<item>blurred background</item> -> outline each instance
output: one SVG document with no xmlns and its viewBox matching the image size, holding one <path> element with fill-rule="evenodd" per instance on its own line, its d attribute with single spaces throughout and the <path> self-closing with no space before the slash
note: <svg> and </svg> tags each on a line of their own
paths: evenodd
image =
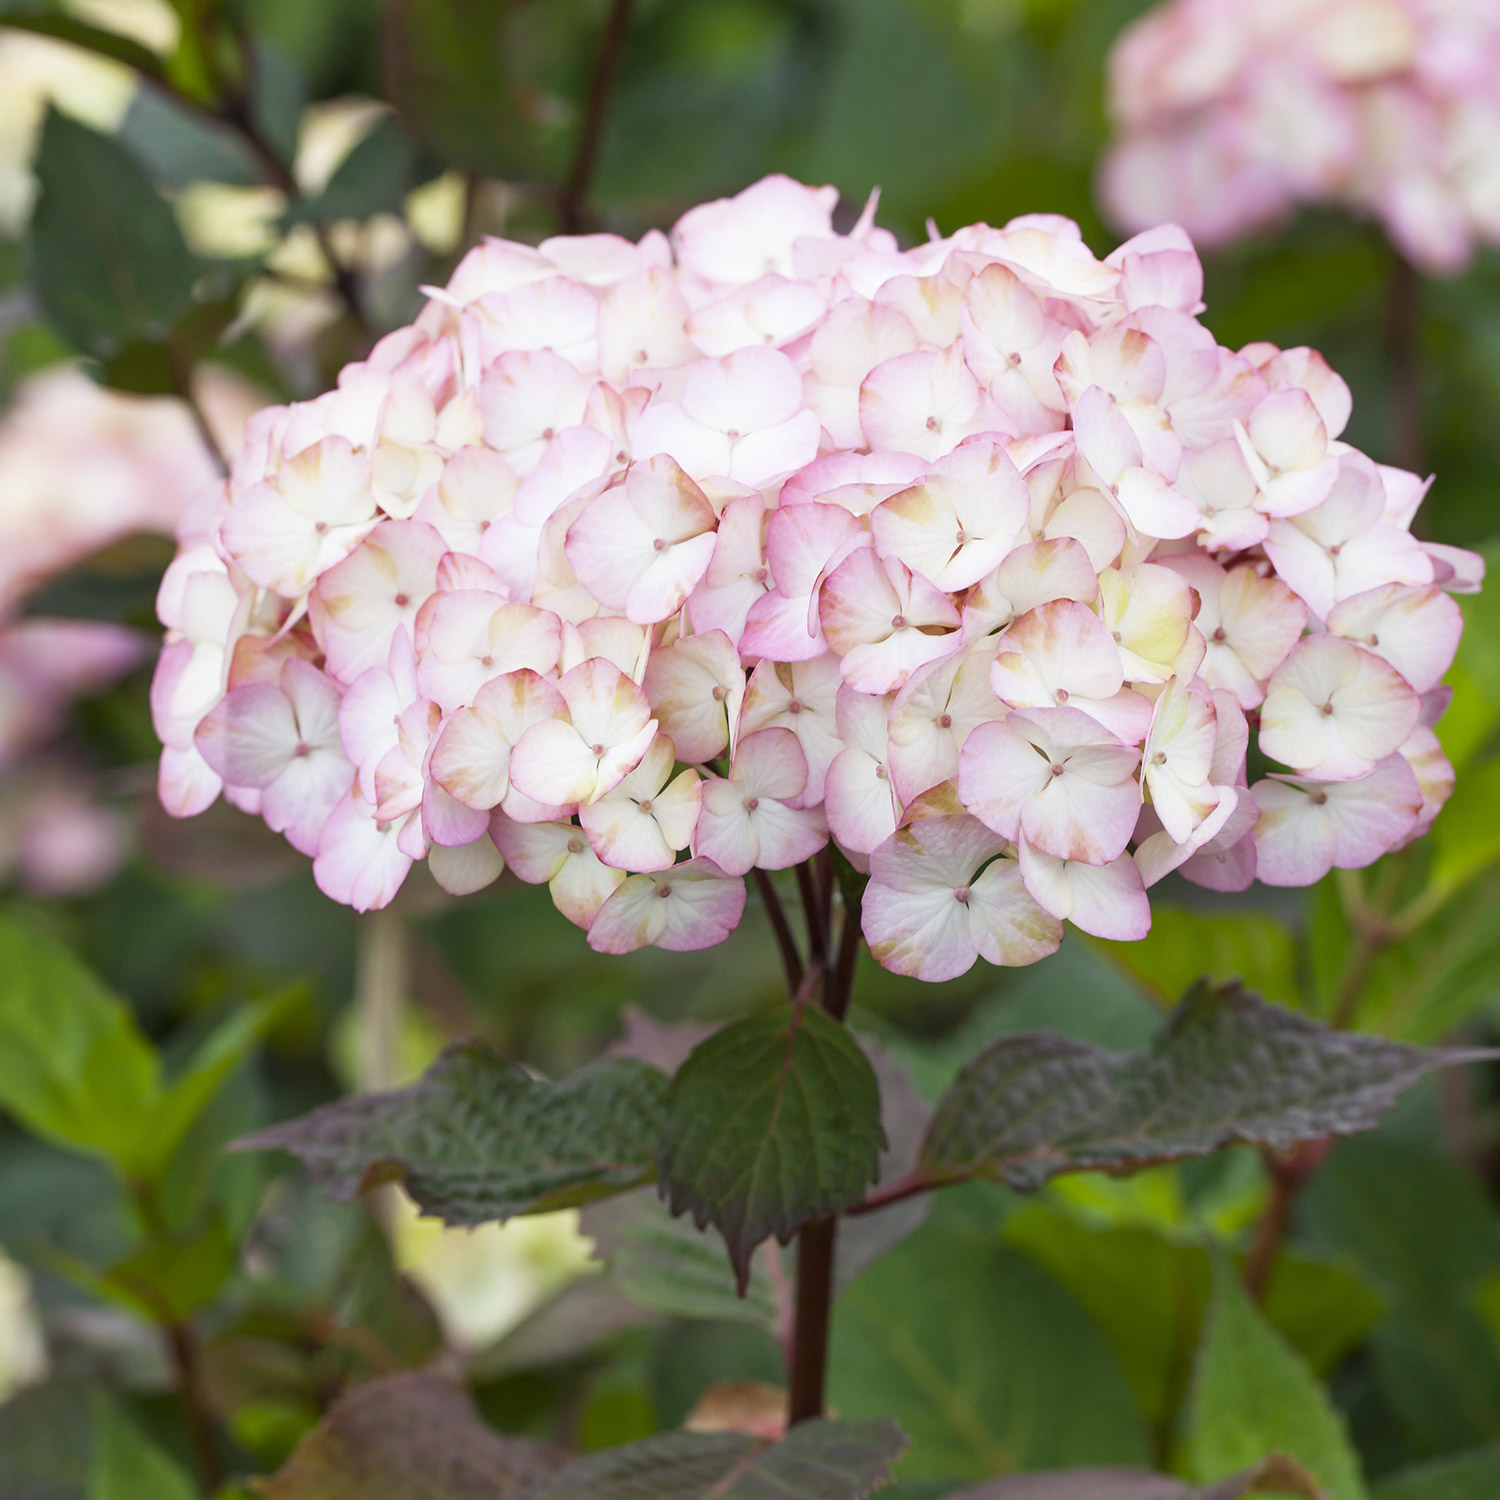
<svg viewBox="0 0 1500 1500">
<path fill-rule="evenodd" d="M 196 1459 L 172 1384 L 197 1381 L 230 1473 L 274 1470 L 349 1379 L 437 1361 L 465 1375 L 499 1426 L 596 1448 L 682 1423 L 716 1383 L 781 1380 L 769 1292 L 736 1303 L 723 1268 L 645 1203 L 583 1228 L 629 1250 L 606 1279 L 571 1213 L 463 1235 L 419 1224 L 399 1199 L 334 1207 L 283 1161 L 221 1154 L 224 1142 L 346 1091 L 408 1081 L 453 1037 L 477 1035 L 549 1075 L 591 1060 L 623 1027 L 736 1015 L 779 994 L 779 970 L 757 913 L 722 950 L 600 959 L 536 889 L 510 880 L 462 902 L 410 881 L 394 911 L 358 917 L 317 894 L 305 859 L 231 807 L 176 824 L 157 807 L 148 686 L 155 645 L 154 599 L 176 525 L 258 405 L 315 395 L 382 333 L 406 323 L 480 233 L 534 241 L 567 226 L 637 234 L 774 170 L 840 187 L 849 219 L 878 185 L 881 218 L 906 239 L 1039 210 L 1073 216 L 1099 255 L 1118 242 L 1097 208 L 1108 52 L 1140 0 L 637 0 L 585 197 L 570 188 L 609 5 L 601 0 L 0 0 L 0 867 L 6 911 L 51 934 L 127 1003 L 120 1024 L 170 1078 L 252 1002 L 262 1046 L 244 1045 L 171 1159 L 166 1232 L 149 1246 L 110 1153 L 0 1120 L 0 1397 L 0 1495 L 83 1495 L 99 1390 L 184 1473 Z M 1171 1461 L 1182 1430 L 1215 1243 L 1241 1248 L 1268 1192 L 1260 1159 L 1245 1152 L 1119 1182 L 1067 1179 L 1036 1198 L 965 1188 L 853 1284 L 838 1311 L 831 1402 L 845 1416 L 899 1412 L 913 1438 L 909 1482 L 1078 1463 Z M 856 986 L 856 1015 L 929 1099 L 983 1040 L 1043 1025 L 1117 1046 L 1138 1044 L 1193 978 L 1240 975 L 1269 998 L 1326 1016 L 1345 998 L 1361 1028 L 1423 1043 L 1500 1034 L 1500 601 L 1473 596 L 1442 736 L 1459 788 L 1427 844 L 1308 891 L 1163 889 L 1151 938 L 1126 950 L 1076 937 L 1041 968 L 922 987 L 870 967 Z M 1500 1446 L 1500 1102 L 1477 1069 L 1424 1085 L 1376 1136 L 1342 1144 L 1303 1194 L 1266 1313 L 1346 1421 L 1372 1491 L 1397 1470 Z M 1436 477 L 1418 532 L 1488 553 L 1500 534 L 1500 253 L 1416 288 L 1375 225 L 1320 208 L 1207 257 L 1206 322 L 1221 342 L 1316 346 L 1354 391 L 1349 440 L 1385 462 L 1414 453 Z M 913 1357 L 902 1328 L 927 1321 L 939 1343 Z"/>
</svg>

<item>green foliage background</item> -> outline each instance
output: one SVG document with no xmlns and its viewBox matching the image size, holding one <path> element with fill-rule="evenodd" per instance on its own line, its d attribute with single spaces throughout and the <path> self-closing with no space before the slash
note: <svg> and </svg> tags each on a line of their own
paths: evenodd
<svg viewBox="0 0 1500 1500">
<path fill-rule="evenodd" d="M 173 826 L 148 794 L 152 745 L 143 675 L 76 709 L 71 749 L 109 777 L 138 832 L 135 858 L 107 887 L 70 903 L 7 896 L 0 958 L 0 1250 L 26 1268 L 52 1342 L 52 1376 L 0 1406 L 0 1495 L 67 1500 L 199 1495 L 194 1448 L 162 1356 L 175 1330 L 192 1329 L 204 1397 L 235 1475 L 274 1471 L 349 1381 L 425 1365 L 443 1343 L 434 1309 L 395 1269 L 376 1213 L 322 1202 L 301 1171 L 280 1158 L 222 1154 L 224 1143 L 349 1090 L 361 963 L 392 936 L 317 896 L 304 861 L 230 809 Z M 1304 1191 L 1261 1312 L 1240 1292 L 1235 1266 L 1268 1194 L 1262 1162 L 1249 1150 L 1126 1178 L 1066 1177 L 1029 1199 L 993 1185 L 947 1193 L 920 1227 L 852 1278 L 835 1314 L 831 1404 L 845 1418 L 898 1416 L 912 1441 L 897 1493 L 916 1497 L 1013 1469 L 1143 1463 L 1204 1485 L 1284 1450 L 1316 1475 L 1334 1500 L 1485 1500 L 1500 1492 L 1500 1123 L 1491 1068 L 1422 1083 L 1372 1137 L 1340 1144 Z M 466 204 L 465 231 L 551 234 L 607 4 L 590 0 L 174 0 L 179 43 L 152 51 L 110 29 L 108 10 L 48 0 L 0 0 L 0 22 L 115 56 L 148 78 L 112 137 L 54 115 L 39 135 L 37 207 L 0 253 L 0 393 L 62 358 L 128 390 L 177 391 L 203 360 L 234 368 L 279 399 L 316 393 L 367 335 L 408 320 L 457 248 L 416 243 L 369 275 L 344 247 L 445 173 Z M 1090 196 L 1101 140 L 1103 55 L 1140 0 L 638 0 L 590 199 L 595 222 L 633 234 L 774 169 L 838 184 L 852 208 L 879 184 L 882 219 L 907 236 L 1039 210 L 1072 214 L 1100 253 L 1112 243 Z M 1304 893 L 1256 889 L 1234 900 L 1164 885 L 1151 938 L 1128 950 L 1076 939 L 1040 968 L 927 987 L 862 970 L 853 1018 L 932 1100 L 980 1045 L 1040 1025 L 1111 1047 L 1140 1046 L 1192 980 L 1238 976 L 1269 999 L 1326 1018 L 1346 999 L 1360 1028 L 1406 1042 L 1490 1041 L 1500 1029 L 1500 753 L 1500 594 L 1472 598 L 1442 735 L 1460 784 L 1426 845 Z M 576 1280 L 504 1339 L 461 1360 L 482 1414 L 499 1429 L 595 1450 L 678 1426 L 716 1381 L 781 1381 L 764 1249 L 746 1303 L 734 1300 L 721 1250 L 641 1199 L 625 1215 L 584 1226 L 627 1251 L 610 1276 Z M 731 1019 L 772 1006 L 780 977 L 759 913 L 721 950 L 598 958 L 538 891 L 509 882 L 459 903 L 420 888 L 402 894 L 407 983 L 388 1081 L 408 1076 L 447 1038 L 475 1035 L 547 1077 L 590 1062 L 619 1032 L 627 1005 L 668 1021 Z M 1389 457 L 1388 252 L 1373 229 L 1329 212 L 1207 260 L 1207 324 L 1229 346 L 1260 339 L 1319 347 L 1354 389 L 1353 443 Z M 1488 549 L 1500 541 L 1500 253 L 1486 252 L 1464 277 L 1424 287 L 1420 341 L 1427 466 L 1438 476 L 1419 525 L 1426 537 Z M 334 248 L 356 300 L 295 349 L 237 318 L 268 269 L 265 250 L 213 257 L 178 227 L 196 185 L 287 184 L 303 110 L 352 93 L 390 104 L 317 193 L 287 196 L 279 231 Z M 132 542 L 51 585 L 30 607 L 149 624 L 162 547 Z"/>
</svg>

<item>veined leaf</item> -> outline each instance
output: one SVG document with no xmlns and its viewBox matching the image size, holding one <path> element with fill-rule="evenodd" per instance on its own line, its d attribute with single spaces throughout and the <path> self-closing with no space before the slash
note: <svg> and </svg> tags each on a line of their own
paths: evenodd
<svg viewBox="0 0 1500 1500">
<path fill-rule="evenodd" d="M 739 1433 L 670 1433 L 592 1455 L 565 1468 L 542 1490 L 536 1500 L 729 1500 L 859 1500 L 891 1481 L 892 1466 L 906 1445 L 899 1428 L 890 1420 L 851 1422 L 819 1420 L 801 1423 L 777 1444 Z"/>
<path fill-rule="evenodd" d="M 1293 1461 L 1277 1454 L 1256 1467 L 1204 1489 L 1168 1476 L 1137 1469 L 1081 1469 L 1014 1476 L 954 1492 L 944 1500 L 1239 1500 L 1256 1495 L 1297 1496 L 1304 1500 L 1321 1500 L 1321 1495 L 1311 1477 Z"/>
<path fill-rule="evenodd" d="M 284 1149 L 298 1156 L 333 1197 L 347 1200 L 378 1184 L 400 1180 L 425 1213 L 465 1226 L 590 1202 L 652 1180 L 668 1082 L 659 1071 L 628 1059 L 615 1059 L 554 1083 L 539 1082 L 480 1043 L 450 1047 L 419 1082 L 407 1089 L 345 1099 L 238 1141 L 236 1149 Z"/>
<path fill-rule="evenodd" d="M 1400 1092 L 1435 1068 L 1470 1059 L 1478 1054 L 1424 1049 L 1329 1028 L 1289 1010 L 1268 1005 L 1236 984 L 1217 988 L 1201 983 L 1190 991 L 1151 1046 L 1143 1052 L 1122 1054 L 1047 1032 L 1006 1038 L 989 1047 L 963 1069 L 937 1110 L 922 1153 L 921 1170 L 939 1178 L 993 1177 L 1032 1190 L 1060 1173 L 1085 1169 L 1117 1170 L 1211 1152 L 1230 1143 L 1251 1142 L 1275 1147 L 1371 1128 Z"/>
<path fill-rule="evenodd" d="M 700 1228 L 711 1221 L 723 1233 L 741 1291 L 749 1280 L 751 1252 L 772 1234 L 785 1244 L 804 1222 L 836 1214 L 860 1200 L 876 1175 L 885 1137 L 881 1124 L 879 1087 L 872 1066 L 848 1030 L 815 1006 L 800 1005 L 732 1023 L 699 1045 L 672 1081 L 659 1163 L 663 1189 L 673 1213 L 690 1212 Z"/>
<path fill-rule="evenodd" d="M 1191 1473 L 1201 1482 L 1213 1482 L 1262 1461 L 1270 1452 L 1285 1452 L 1307 1469 L 1331 1500 L 1364 1500 L 1366 1490 L 1344 1424 L 1319 1382 L 1279 1335 L 1267 1325 L 1246 1294 L 1237 1272 L 1225 1257 L 1216 1264 L 1209 1313 L 1197 1359 L 1187 1421 L 1185 1449 Z"/>
</svg>

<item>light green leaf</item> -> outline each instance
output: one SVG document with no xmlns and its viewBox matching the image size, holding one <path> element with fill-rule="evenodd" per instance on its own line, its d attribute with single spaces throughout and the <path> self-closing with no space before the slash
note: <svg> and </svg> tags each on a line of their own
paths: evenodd
<svg viewBox="0 0 1500 1500">
<path fill-rule="evenodd" d="M 164 341 L 192 306 L 194 282 L 201 268 L 184 241 L 171 206 L 159 195 L 134 156 L 119 143 L 53 110 L 46 117 L 35 164 L 40 190 L 30 227 L 31 280 L 49 317 L 81 350 L 108 361 L 131 343 Z"/>
<path fill-rule="evenodd" d="M 943 1500 L 1237 1500 L 1256 1495 L 1274 1495 L 1284 1500 L 1296 1495 L 1301 1500 L 1324 1500 L 1314 1482 L 1295 1462 L 1279 1454 L 1263 1464 L 1203 1489 L 1171 1477 L 1136 1469 L 1081 1469 L 1014 1476 L 945 1495 Z"/>
<path fill-rule="evenodd" d="M 243 1064 L 266 1034 L 295 1006 L 306 999 L 306 987 L 299 983 L 232 1011 L 199 1045 L 183 1070 L 162 1093 L 152 1110 L 145 1146 L 158 1168 L 164 1169 L 191 1128 L 232 1073 Z"/>
<path fill-rule="evenodd" d="M 134 1169 L 141 1164 L 145 1126 L 160 1083 L 157 1058 L 126 1005 L 112 994 L 57 940 L 0 917 L 0 1104 L 38 1135 Z"/>
<path fill-rule="evenodd" d="M 86 1500 L 185 1500 L 197 1500 L 199 1490 L 179 1464 L 123 1417 L 112 1401 L 101 1397 L 95 1401 L 93 1458 Z"/>
<path fill-rule="evenodd" d="M 836 1305 L 831 1350 L 829 1402 L 841 1415 L 858 1418 L 896 1411 L 912 1443 L 903 1478 L 980 1477 L 998 1472 L 1085 1464 L 1144 1463 L 1150 1453 L 1145 1423 L 1112 1351 L 1094 1324 L 1061 1287 L 1026 1258 L 954 1223 L 949 1200 L 942 1200 L 925 1226 L 859 1276 Z"/>
<path fill-rule="evenodd" d="M 1204 1245 L 1176 1240 L 1138 1225 L 1099 1228 L 1078 1222 L 1043 1205 L 1031 1205 L 1007 1219 L 1003 1238 L 1047 1271 L 1075 1297 L 1108 1338 L 1152 1427 L 1164 1434 L 1181 1398 L 1209 1295 L 1213 1256 Z M 1279 1258 L 1268 1289 L 1266 1316 L 1316 1372 L 1327 1373 L 1360 1341 L 1380 1314 L 1382 1303 L 1352 1272 L 1342 1267 L 1287 1252 Z"/>
<path fill-rule="evenodd" d="M 734 1022 L 698 1045 L 672 1081 L 660 1154 L 662 1188 L 673 1213 L 690 1212 L 700 1228 L 711 1221 L 722 1233 L 741 1288 L 749 1281 L 751 1252 L 771 1235 L 785 1244 L 804 1222 L 836 1214 L 860 1200 L 877 1175 L 879 1154 L 885 1145 L 879 1087 L 872 1066 L 849 1031 L 816 1006 L 801 1005 Z"/>
<path fill-rule="evenodd" d="M 1305 1467 L 1326 1490 L 1330 1500 L 1364 1500 L 1366 1489 L 1343 1422 L 1312 1372 L 1249 1301 L 1236 1270 L 1225 1257 L 1215 1265 L 1210 1306 L 1196 1362 L 1184 1436 L 1184 1451 L 1193 1478 L 1204 1483 L 1217 1481 L 1262 1462 L 1273 1453 L 1286 1453 Z"/>
<path fill-rule="evenodd" d="M 1492 815 L 1500 795 L 1500 758 L 1467 767 L 1456 782 L 1453 794 L 1432 830 L 1433 854 L 1430 882 L 1441 894 L 1452 892 L 1500 859 L 1500 820 Z"/>
<path fill-rule="evenodd" d="M 668 1082 L 656 1069 L 622 1058 L 605 1062 L 555 1083 L 539 1082 L 480 1043 L 452 1046 L 418 1083 L 404 1090 L 347 1098 L 243 1139 L 235 1149 L 286 1149 L 299 1157 L 333 1198 L 349 1199 L 378 1184 L 400 1180 L 424 1212 L 466 1226 L 591 1202 L 652 1180 Z"/>
</svg>

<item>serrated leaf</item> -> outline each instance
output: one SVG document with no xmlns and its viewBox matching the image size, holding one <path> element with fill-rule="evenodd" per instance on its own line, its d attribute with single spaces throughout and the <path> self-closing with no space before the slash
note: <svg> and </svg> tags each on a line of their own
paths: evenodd
<svg viewBox="0 0 1500 1500">
<path fill-rule="evenodd" d="M 1210 1308 L 1197 1358 L 1187 1415 L 1184 1450 L 1191 1473 L 1199 1482 L 1214 1483 L 1264 1461 L 1270 1453 L 1285 1453 L 1305 1467 L 1332 1500 L 1364 1500 L 1366 1490 L 1343 1422 L 1320 1384 L 1297 1355 L 1265 1321 L 1248 1297 L 1238 1274 L 1226 1257 L 1216 1263 Z"/>
<path fill-rule="evenodd" d="M 547 1444 L 501 1436 L 480 1419 L 462 1388 L 435 1375 L 404 1373 L 362 1385 L 338 1401 L 317 1428 L 304 1439 L 275 1477 L 252 1482 L 264 1500 L 510 1500 L 532 1495 L 565 1460 L 563 1452 Z"/>
<path fill-rule="evenodd" d="M 53 110 L 47 115 L 35 164 L 40 190 L 30 226 L 31 278 L 48 316 L 81 350 L 107 361 L 133 341 L 162 341 L 190 308 L 199 265 L 187 246 L 170 205 L 158 193 L 133 155 L 117 142 Z"/>
<path fill-rule="evenodd" d="M 815 1006 L 799 1005 L 733 1023 L 698 1045 L 672 1081 L 659 1159 L 662 1188 L 673 1213 L 690 1212 L 699 1228 L 711 1222 L 722 1232 L 741 1290 L 747 1284 L 754 1247 L 772 1235 L 785 1244 L 805 1222 L 839 1213 L 859 1201 L 876 1175 L 885 1137 L 881 1124 L 879 1087 L 872 1066 L 848 1030 Z"/>
<path fill-rule="evenodd" d="M 1035 1189 L 1062 1172 L 1099 1168 L 1114 1170 L 1209 1153 L 1231 1143 L 1248 1142 L 1276 1147 L 1369 1129 L 1404 1089 L 1435 1068 L 1471 1059 L 1476 1053 L 1426 1050 L 1365 1035 L 1336 1031 L 1297 1013 L 1267 1004 L 1235 984 L 1216 988 L 1200 983 L 1188 993 L 1148 1050 L 1124 1054 L 1049 1033 L 1004 1038 L 966 1065 L 939 1106 L 922 1152 L 922 1169 L 937 1178 L 997 1177 L 1022 1190 Z"/>
<path fill-rule="evenodd" d="M 243 1139 L 235 1149 L 284 1149 L 298 1156 L 333 1197 L 346 1200 L 379 1183 L 401 1181 L 423 1212 L 462 1227 L 586 1203 L 652 1180 L 668 1082 L 659 1071 L 624 1058 L 606 1062 L 554 1083 L 539 1082 L 479 1042 L 450 1047 L 418 1083 L 404 1090 L 347 1098 Z"/>
<path fill-rule="evenodd" d="M 890 1481 L 894 1462 L 906 1446 L 899 1427 L 889 1419 L 858 1422 L 817 1420 L 801 1423 L 775 1445 L 740 1433 L 671 1433 L 593 1455 L 564 1468 L 541 1492 L 536 1500 L 861 1500 Z"/>
</svg>

